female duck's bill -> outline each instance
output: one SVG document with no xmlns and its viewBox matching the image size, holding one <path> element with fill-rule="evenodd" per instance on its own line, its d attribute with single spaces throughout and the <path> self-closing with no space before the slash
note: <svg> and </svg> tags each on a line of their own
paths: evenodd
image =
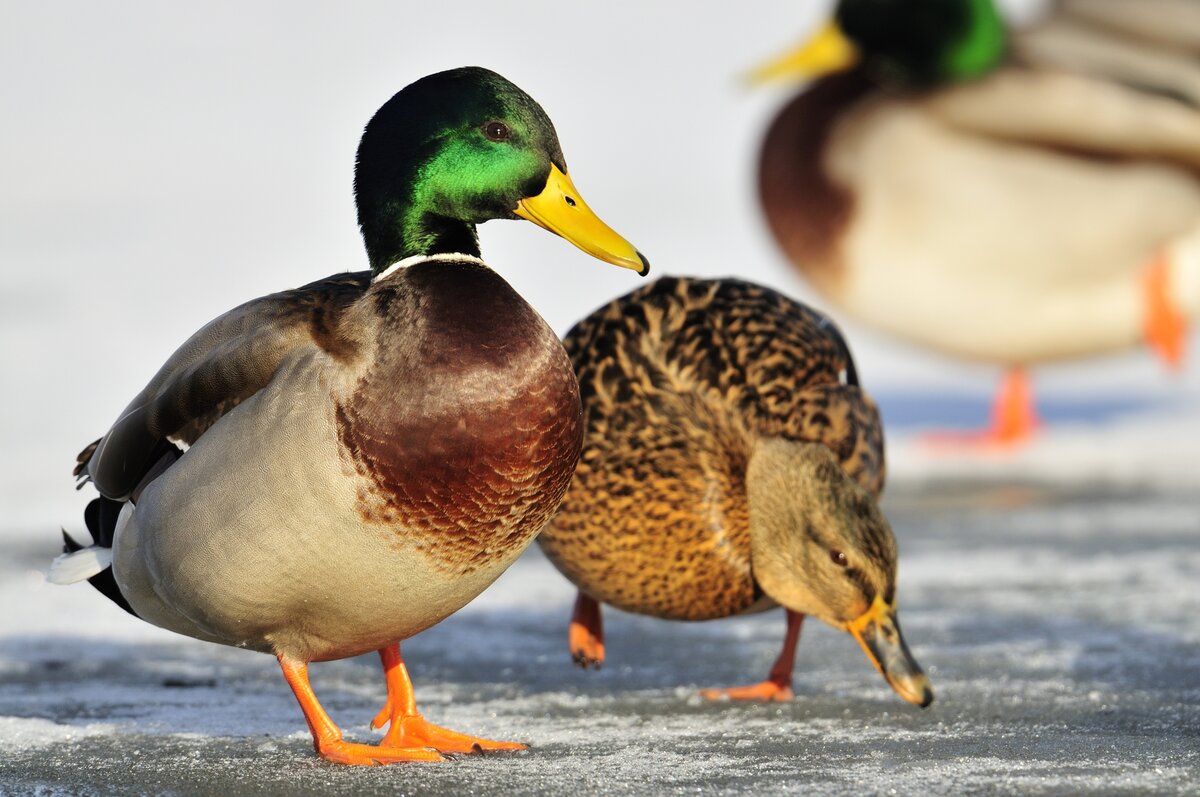
<svg viewBox="0 0 1200 797">
<path fill-rule="evenodd" d="M 887 603 L 882 596 L 877 596 L 869 610 L 845 625 L 845 630 L 853 635 L 873 663 L 896 692 L 907 701 L 923 708 L 929 706 L 933 700 L 933 691 L 929 680 L 911 654 L 901 633 L 895 607 Z"/>
</svg>

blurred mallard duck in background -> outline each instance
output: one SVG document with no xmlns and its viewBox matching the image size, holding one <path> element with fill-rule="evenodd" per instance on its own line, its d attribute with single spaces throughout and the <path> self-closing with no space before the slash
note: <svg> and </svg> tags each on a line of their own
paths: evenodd
<svg viewBox="0 0 1200 797">
<path fill-rule="evenodd" d="M 1118 352 L 1146 341 L 1173 367 L 1183 362 L 1188 317 L 1200 314 L 1200 3 L 1193 0 L 1067 0 L 1031 29 L 1009 33 L 991 0 L 842 0 L 829 23 L 804 47 L 760 70 L 758 77 L 826 75 L 801 91 L 775 118 L 763 143 L 759 175 L 761 200 L 770 229 L 788 257 L 839 310 L 883 331 L 947 353 L 1008 366 L 985 440 L 1011 442 L 1027 437 L 1037 423 L 1025 370 L 1028 365 Z"/>
<path fill-rule="evenodd" d="M 883 435 L 876 407 L 859 385 L 853 361 L 840 333 L 825 317 L 765 287 L 734 279 L 663 278 L 597 310 L 570 330 L 564 342 L 578 376 L 585 418 L 584 451 L 562 507 L 537 539 L 550 560 L 579 590 L 568 638 L 571 655 L 581 667 L 598 666 L 605 658 L 600 603 L 664 619 L 707 620 L 785 606 L 788 624 L 783 648 L 767 679 L 753 686 L 705 690 L 707 698 L 790 700 L 794 657 L 803 618 L 809 614 L 851 633 L 899 695 L 924 707 L 934 699 L 931 686 L 905 645 L 896 616 L 897 547 L 892 531 L 877 502 L 884 482 Z"/>
<path fill-rule="evenodd" d="M 354 194 L 371 271 L 340 275 L 248 302 L 204 326 L 173 355 L 103 437 L 82 452 L 75 473 L 101 491 L 85 514 L 95 544 L 84 548 L 64 534 L 67 550 L 51 567 L 52 582 L 90 581 L 105 595 L 146 622 L 199 639 L 266 652 L 276 656 L 323 758 L 347 765 L 442 759 L 441 753 L 523 748 L 524 744 L 475 738 L 432 725 L 419 714 L 398 643 L 444 619 L 479 594 L 515 560 L 558 506 L 578 460 L 583 429 L 577 383 L 561 342 L 537 313 L 481 260 L 475 225 L 491 219 L 525 217 L 601 259 L 645 273 L 647 260 L 591 212 L 571 183 L 554 128 L 542 108 L 520 88 L 485 68 L 463 68 L 425 77 L 395 94 L 367 124 L 358 152 Z M 385 672 L 388 701 L 372 725 L 390 725 L 379 745 L 348 743 L 317 700 L 308 681 L 307 663 L 354 656 L 378 650 Z"/>
</svg>

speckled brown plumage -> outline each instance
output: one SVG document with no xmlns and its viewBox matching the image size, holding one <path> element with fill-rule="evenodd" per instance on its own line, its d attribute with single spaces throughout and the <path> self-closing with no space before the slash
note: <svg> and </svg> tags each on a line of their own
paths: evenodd
<svg viewBox="0 0 1200 797">
<path fill-rule="evenodd" d="M 564 343 L 579 377 L 585 420 L 584 453 L 561 509 L 538 539 L 550 559 L 582 592 L 619 608 L 666 618 L 696 620 L 726 616 L 748 610 L 760 597 L 751 572 L 745 473 L 753 442 L 762 436 L 821 442 L 835 452 L 845 470 L 876 497 L 884 480 L 882 431 L 874 404 L 857 386 L 849 354 L 838 332 L 824 317 L 770 289 L 739 280 L 663 278 L 596 311 L 570 331 Z"/>
<path fill-rule="evenodd" d="M 338 433 L 346 457 L 368 482 L 358 493 L 362 521 L 388 527 L 400 522 L 398 544 L 415 546 L 448 575 L 472 573 L 482 561 L 524 545 L 552 514 L 569 484 L 582 442 L 578 387 L 561 346 L 537 315 L 498 275 L 483 266 L 435 264 L 414 266 L 376 305 L 385 333 L 400 339 L 418 332 L 425 345 L 418 349 L 400 347 L 380 354 L 351 397 L 335 411 Z M 451 379 L 457 393 L 452 403 L 438 401 Z M 496 377 L 509 381 L 494 386 Z"/>
</svg>

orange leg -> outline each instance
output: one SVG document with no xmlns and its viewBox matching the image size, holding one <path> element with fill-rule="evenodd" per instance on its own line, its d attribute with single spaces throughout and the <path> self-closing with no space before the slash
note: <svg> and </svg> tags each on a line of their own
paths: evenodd
<svg viewBox="0 0 1200 797">
<path fill-rule="evenodd" d="M 597 601 L 580 591 L 577 596 L 569 629 L 569 648 L 572 658 L 578 666 L 584 669 L 591 667 L 599 669 L 605 657 L 603 627 L 600 605 Z"/>
<path fill-rule="evenodd" d="M 1169 262 L 1165 253 L 1160 253 L 1145 270 L 1143 283 L 1145 303 L 1144 333 L 1148 345 L 1155 350 L 1169 367 L 1176 369 L 1182 366 L 1187 329 L 1187 320 L 1169 296 Z"/>
<path fill-rule="evenodd" d="M 407 761 L 439 761 L 445 759 L 435 750 L 429 749 L 425 746 L 397 746 L 356 744 L 343 741 L 340 730 L 332 721 L 317 700 L 309 682 L 306 663 L 290 660 L 281 655 L 278 658 L 284 676 L 298 701 L 312 735 L 316 752 L 323 758 L 336 763 L 355 765 L 375 765 Z"/>
<path fill-rule="evenodd" d="M 1012 367 L 1005 373 L 992 404 L 990 426 L 982 431 L 955 432 L 935 432 L 924 436 L 924 441 L 938 448 L 959 449 L 1010 447 L 1024 443 L 1030 440 L 1040 424 L 1036 411 L 1031 384 L 1027 373 L 1021 367 Z"/>
<path fill-rule="evenodd" d="M 779 656 L 771 669 L 767 680 L 754 685 L 719 689 L 707 689 L 700 691 L 703 698 L 710 699 L 723 699 L 771 702 L 783 702 L 791 700 L 794 695 L 792 688 L 792 672 L 794 667 L 795 653 L 805 615 L 788 610 L 786 612 L 787 628 L 784 643 Z"/>
<path fill-rule="evenodd" d="M 1032 388 L 1027 374 L 1023 369 L 1014 367 L 1007 372 L 1004 377 L 992 408 L 992 427 L 986 435 L 987 441 L 1004 445 L 1010 445 L 1026 441 L 1031 437 L 1039 423 L 1033 399 Z"/>
<path fill-rule="evenodd" d="M 444 752 L 472 753 L 487 750 L 513 750 L 526 749 L 527 745 L 521 743 L 492 741 L 451 731 L 428 722 L 417 712 L 413 687 L 400 653 L 399 643 L 378 650 L 383 667 L 387 686 L 387 702 L 371 723 L 373 729 L 391 723 L 380 744 L 385 747 L 429 747 Z"/>
</svg>

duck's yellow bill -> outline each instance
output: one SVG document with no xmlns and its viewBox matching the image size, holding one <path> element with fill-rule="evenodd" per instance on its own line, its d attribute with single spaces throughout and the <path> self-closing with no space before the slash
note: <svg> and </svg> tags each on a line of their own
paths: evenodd
<svg viewBox="0 0 1200 797">
<path fill-rule="evenodd" d="M 910 653 L 901 633 L 894 606 L 888 604 L 881 596 L 877 596 L 871 607 L 859 617 L 845 625 L 845 629 L 857 639 L 865 652 L 895 691 L 904 699 L 924 708 L 933 702 L 933 692 L 930 682 Z"/>
<path fill-rule="evenodd" d="M 642 277 L 649 273 L 649 262 L 639 251 L 602 221 L 585 203 L 569 177 L 552 164 L 544 191 L 535 196 L 522 199 L 518 203 L 514 213 L 560 236 L 589 254 L 606 262 L 637 271 Z"/>
<path fill-rule="evenodd" d="M 749 77 L 752 82 L 759 83 L 782 78 L 801 78 L 810 79 L 849 68 L 859 61 L 859 53 L 857 48 L 834 22 L 829 21 L 803 45 L 754 70 Z"/>
</svg>

